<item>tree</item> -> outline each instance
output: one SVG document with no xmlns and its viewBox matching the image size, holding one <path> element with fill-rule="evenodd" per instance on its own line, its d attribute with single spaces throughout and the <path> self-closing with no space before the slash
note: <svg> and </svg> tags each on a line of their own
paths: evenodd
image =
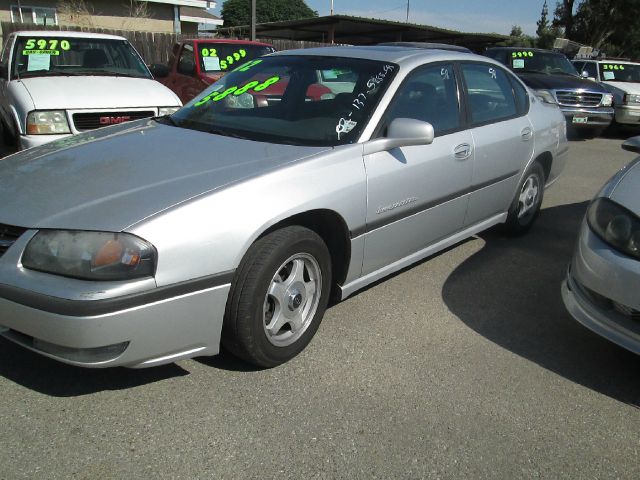
<svg viewBox="0 0 640 480">
<path fill-rule="evenodd" d="M 553 26 L 564 29 L 564 37 L 570 39 L 573 37 L 574 29 L 574 18 L 573 11 L 575 0 L 564 0 L 561 2 L 557 2 L 555 11 L 554 12 Z"/>
<path fill-rule="evenodd" d="M 317 17 L 318 13 L 307 6 L 304 0 L 256 0 L 256 13 L 257 23 L 262 23 L 280 21 L 293 20 L 302 18 Z M 225 27 L 249 25 L 250 21 L 250 0 L 226 0 L 222 6 L 221 13 Z"/>
<path fill-rule="evenodd" d="M 547 1 L 545 0 L 542 9 L 540 18 L 537 23 L 537 28 L 536 32 L 537 36 L 536 45 L 540 48 L 548 49 L 552 48 L 555 38 L 562 35 L 561 29 L 559 27 L 550 25 L 548 18 L 548 8 Z"/>
<path fill-rule="evenodd" d="M 84 0 L 60 0 L 57 5 L 57 10 L 61 16 L 66 22 L 85 27 L 94 27 L 92 18 L 94 13 L 93 8 L 87 5 Z"/>
<path fill-rule="evenodd" d="M 502 43 L 506 46 L 524 47 L 526 48 L 533 47 L 535 43 L 535 39 L 532 37 L 524 34 L 521 27 L 518 25 L 513 25 L 510 34 L 511 38 Z"/>
</svg>

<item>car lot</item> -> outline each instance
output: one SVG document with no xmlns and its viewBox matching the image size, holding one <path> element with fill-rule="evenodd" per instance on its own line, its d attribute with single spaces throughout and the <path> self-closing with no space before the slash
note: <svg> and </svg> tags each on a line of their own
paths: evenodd
<svg viewBox="0 0 640 480">
<path fill-rule="evenodd" d="M 559 290 L 587 202 L 608 177 L 635 155 L 620 150 L 620 137 L 571 142 L 570 158 L 562 178 L 547 193 L 541 217 L 527 236 L 508 240 L 493 232 L 482 234 L 366 290 L 329 309 L 316 337 L 299 357 L 273 370 L 252 370 L 226 355 L 145 370 L 83 370 L 57 364 L 0 339 L 0 466 L 0 478 L 170 477 L 175 478 L 511 478 L 516 477 L 633 478 L 639 475 L 637 431 L 640 420 L 640 359 L 579 326 L 564 310 Z"/>
</svg>

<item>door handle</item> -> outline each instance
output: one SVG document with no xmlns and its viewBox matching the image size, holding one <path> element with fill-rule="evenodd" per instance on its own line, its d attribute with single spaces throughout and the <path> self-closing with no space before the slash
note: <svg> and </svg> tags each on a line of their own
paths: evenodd
<svg viewBox="0 0 640 480">
<path fill-rule="evenodd" d="M 521 137 L 523 141 L 527 141 L 530 140 L 533 136 L 533 130 L 529 127 L 525 127 L 521 132 Z"/>
<path fill-rule="evenodd" d="M 464 143 L 459 145 L 454 148 L 454 155 L 456 159 L 462 160 L 466 159 L 470 157 L 472 153 L 472 149 L 471 145 L 467 143 Z"/>
</svg>

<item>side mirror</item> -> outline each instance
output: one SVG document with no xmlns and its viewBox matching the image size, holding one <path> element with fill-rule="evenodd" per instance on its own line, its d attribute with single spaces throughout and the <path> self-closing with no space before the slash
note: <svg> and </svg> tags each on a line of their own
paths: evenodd
<svg viewBox="0 0 640 480">
<path fill-rule="evenodd" d="M 636 153 L 640 154 L 640 136 L 636 136 L 628 139 L 622 144 L 622 149 Z"/>
<path fill-rule="evenodd" d="M 364 154 L 366 155 L 390 150 L 396 148 L 405 146 L 428 145 L 432 143 L 435 135 L 433 127 L 430 123 L 414 119 L 404 118 L 396 118 L 389 124 L 386 137 L 374 139 L 364 144 Z"/>
<path fill-rule="evenodd" d="M 163 78 L 169 76 L 170 72 L 170 70 L 168 66 L 161 64 L 153 64 L 149 66 L 149 69 L 154 77 L 155 78 Z"/>
<path fill-rule="evenodd" d="M 582 71 L 581 74 L 582 77 L 585 78 L 589 78 L 589 73 L 586 71 Z"/>
<path fill-rule="evenodd" d="M 181 59 L 178 65 L 178 72 L 181 74 L 191 76 L 195 75 L 196 71 L 196 67 L 194 62 L 191 60 L 185 59 Z"/>
</svg>

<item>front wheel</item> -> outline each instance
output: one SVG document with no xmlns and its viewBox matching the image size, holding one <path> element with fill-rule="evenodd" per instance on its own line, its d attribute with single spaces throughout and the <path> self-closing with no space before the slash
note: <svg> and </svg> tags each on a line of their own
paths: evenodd
<svg viewBox="0 0 640 480">
<path fill-rule="evenodd" d="M 242 359 L 259 367 L 272 367 L 288 361 L 303 350 L 317 331 L 327 306 L 331 283 L 331 265 L 329 252 L 323 240 L 315 232 L 303 227 L 291 226 L 273 232 L 260 239 L 250 248 L 237 271 L 228 299 L 223 326 L 222 339 L 223 347 Z"/>
<path fill-rule="evenodd" d="M 510 207 L 505 225 L 506 232 L 513 235 L 519 235 L 524 233 L 530 229 L 538 215 L 543 200 L 545 179 L 544 171 L 540 163 L 534 161 L 529 167 L 525 173 L 518 187 L 517 193 Z"/>
</svg>

